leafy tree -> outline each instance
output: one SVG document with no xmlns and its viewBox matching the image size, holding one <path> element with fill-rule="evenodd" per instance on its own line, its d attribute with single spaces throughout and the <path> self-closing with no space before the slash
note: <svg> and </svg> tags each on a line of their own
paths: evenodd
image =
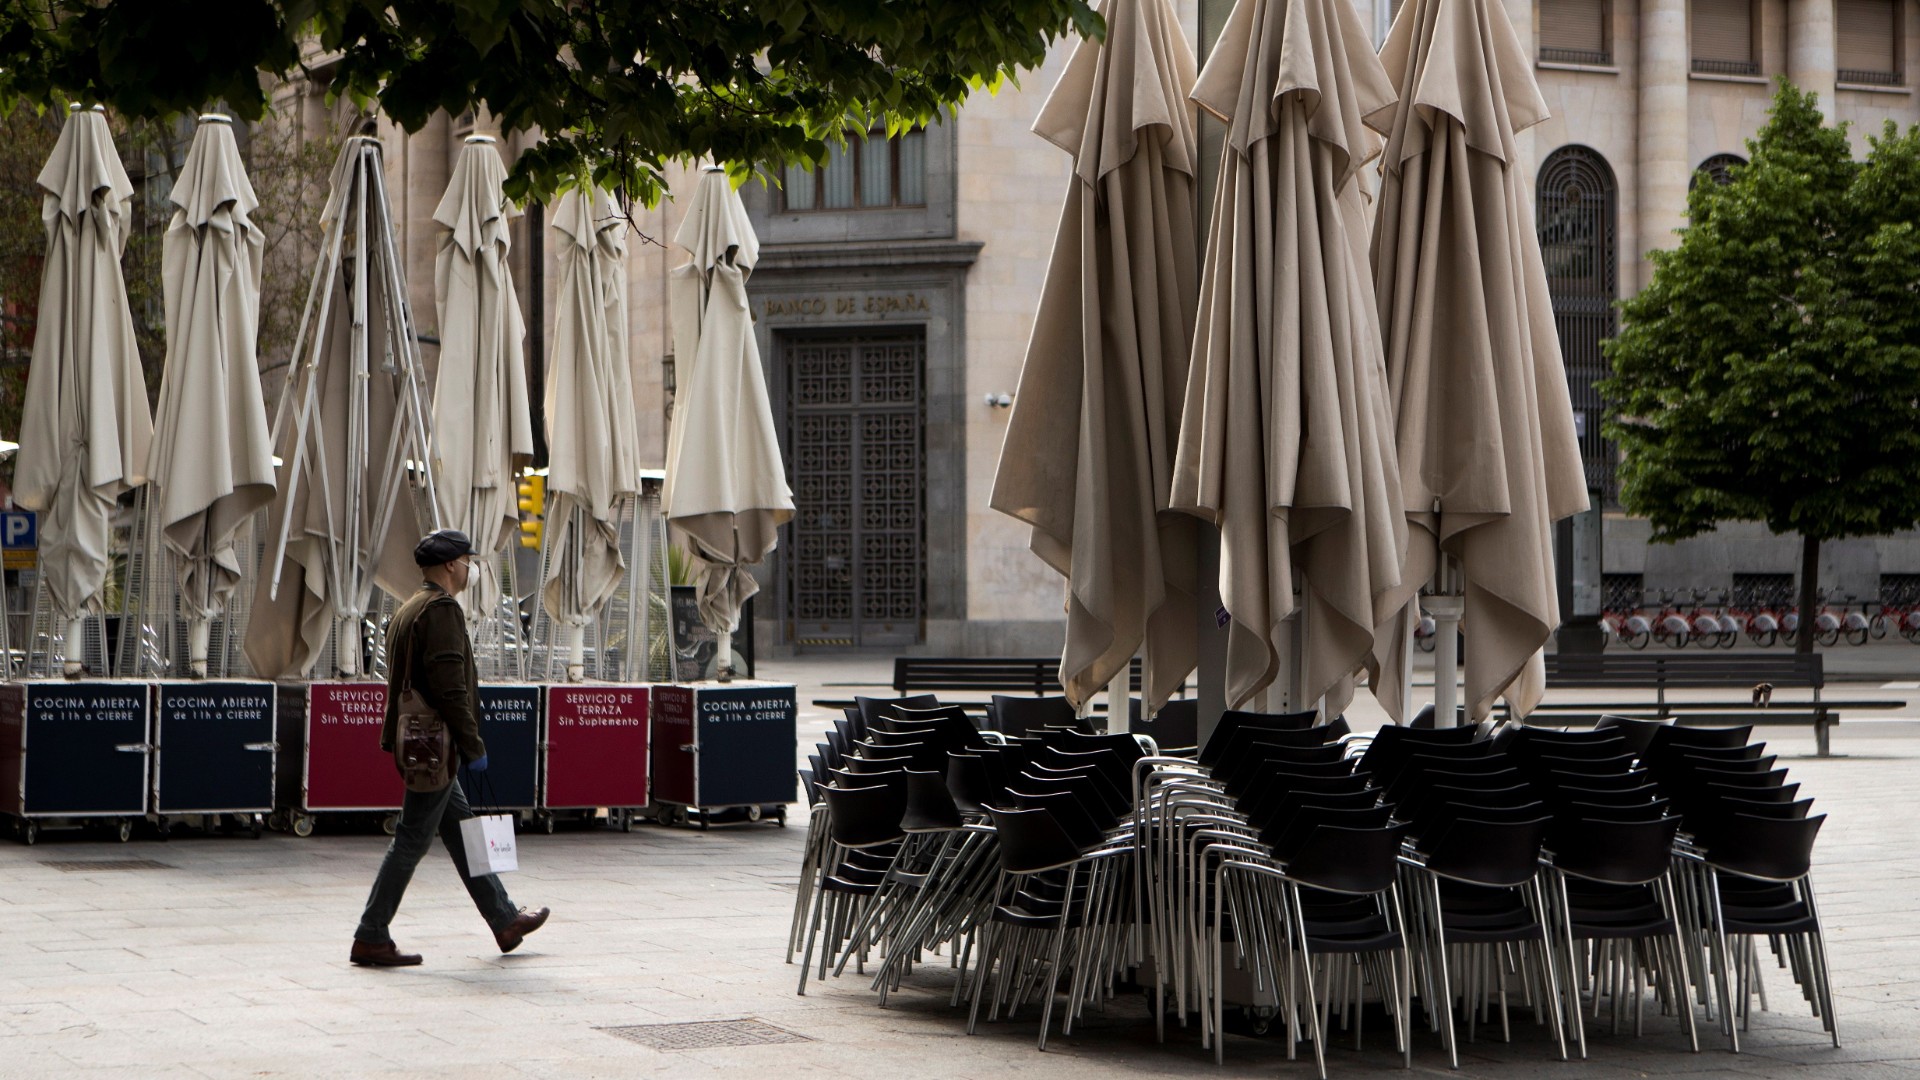
<svg viewBox="0 0 1920 1080">
<path fill-rule="evenodd" d="M 125 117 L 166 118 L 221 99 L 244 120 L 259 119 L 272 88 L 262 77 L 304 74 L 379 109 L 409 130 L 418 130 L 434 112 L 483 107 L 507 129 L 543 131 L 547 141 L 516 161 L 507 193 L 541 200 L 586 177 L 652 206 L 660 198 L 666 162 L 709 156 L 744 177 L 751 169 L 824 161 L 828 142 L 885 123 L 892 131 L 928 122 L 969 95 L 1043 61 L 1049 42 L 1072 27 L 1097 35 L 1104 27 L 1087 0 L 674 0 L 666 4 L 600 0 L 33 0 L 0 0 L 0 99 L 48 103 L 64 98 L 103 103 Z"/>
<path fill-rule="evenodd" d="M 1751 159 L 1726 185 L 1699 183 L 1690 196 L 1690 223 L 1674 250 L 1653 253 L 1655 276 L 1646 290 L 1622 304 L 1622 331 L 1605 346 L 1615 374 L 1600 385 L 1609 402 L 1608 434 L 1623 448 L 1621 500 L 1627 509 L 1650 519 L 1656 540 L 1674 541 L 1709 531 L 1721 520 L 1751 520 L 1802 539 L 1799 609 L 1816 611 L 1819 546 L 1825 540 L 1886 534 L 1920 524 L 1920 203 L 1920 131 L 1899 132 L 1890 122 L 1863 163 L 1853 160 L 1845 127 L 1823 127 L 1813 96 L 1781 81 L 1766 126 L 1748 143 Z M 1813 634 L 1802 632 L 1797 647 L 1810 652 Z"/>
</svg>

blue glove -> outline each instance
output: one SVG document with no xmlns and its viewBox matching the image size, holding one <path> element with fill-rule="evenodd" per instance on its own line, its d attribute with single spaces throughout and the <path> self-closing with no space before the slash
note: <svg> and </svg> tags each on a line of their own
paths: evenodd
<svg viewBox="0 0 1920 1080">
<path fill-rule="evenodd" d="M 478 758 L 467 763 L 466 768 L 472 772 L 486 772 L 489 763 L 487 755 L 483 754 Z"/>
</svg>

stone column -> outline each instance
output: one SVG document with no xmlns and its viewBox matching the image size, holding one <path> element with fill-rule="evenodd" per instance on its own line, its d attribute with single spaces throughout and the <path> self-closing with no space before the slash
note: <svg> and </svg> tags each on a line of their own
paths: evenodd
<svg viewBox="0 0 1920 1080">
<path fill-rule="evenodd" d="M 1787 0 L 1786 35 L 1787 77 L 1801 90 L 1814 92 L 1818 97 L 1818 107 L 1828 119 L 1832 119 L 1836 76 L 1836 37 L 1834 0 Z"/>
<path fill-rule="evenodd" d="M 1686 0 L 1640 0 L 1637 177 L 1636 205 L 1639 245 L 1636 287 L 1645 287 L 1653 270 L 1644 253 L 1671 247 L 1677 242 L 1672 232 L 1685 224 L 1688 181 L 1690 174 L 1688 135 L 1689 48 Z"/>
</svg>

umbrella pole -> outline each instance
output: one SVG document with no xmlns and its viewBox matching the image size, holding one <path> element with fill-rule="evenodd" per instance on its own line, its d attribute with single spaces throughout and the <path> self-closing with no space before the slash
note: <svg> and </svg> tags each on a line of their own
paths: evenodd
<svg viewBox="0 0 1920 1080">
<path fill-rule="evenodd" d="M 1108 707 L 1106 729 L 1109 734 L 1126 734 L 1130 729 L 1130 701 L 1131 667 L 1130 663 L 1122 666 L 1106 687 Z"/>
<path fill-rule="evenodd" d="M 727 630 L 716 633 L 717 650 L 716 655 L 716 680 L 723 683 L 731 681 L 734 673 L 731 661 L 733 631 Z"/>
<path fill-rule="evenodd" d="M 1435 727 L 1448 728 L 1456 726 L 1458 699 L 1457 677 L 1458 673 L 1457 630 L 1464 608 L 1464 597 L 1457 595 L 1435 595 L 1426 598 L 1425 603 L 1436 622 L 1434 691 Z"/>
<path fill-rule="evenodd" d="M 196 679 L 205 679 L 208 674 L 208 661 L 211 626 L 211 620 L 204 617 L 196 617 L 189 622 L 189 676 Z"/>
<path fill-rule="evenodd" d="M 68 679 L 80 678 L 85 672 L 84 655 L 85 616 L 77 616 L 70 619 L 65 642 L 63 661 L 63 673 Z"/>
</svg>

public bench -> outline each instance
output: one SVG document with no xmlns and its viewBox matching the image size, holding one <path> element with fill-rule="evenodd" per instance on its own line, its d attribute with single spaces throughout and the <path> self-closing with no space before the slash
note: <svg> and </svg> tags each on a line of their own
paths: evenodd
<svg viewBox="0 0 1920 1080">
<path fill-rule="evenodd" d="M 895 662 L 891 688 L 898 694 L 941 693 L 943 703 L 960 705 L 973 710 L 985 710 L 987 699 L 950 701 L 946 695 L 954 693 L 990 696 L 994 694 L 1027 694 L 1035 696 L 1056 696 L 1065 693 L 1059 679 L 1059 657 L 1016 658 L 996 657 L 898 657 Z M 1137 657 L 1131 664 L 1130 687 L 1137 693 L 1141 685 L 1141 662 Z M 852 699 L 823 699 L 814 701 L 815 706 L 830 708 L 851 707 Z"/>
<path fill-rule="evenodd" d="M 1668 719 L 1689 725 L 1812 725 L 1819 756 L 1829 756 L 1830 727 L 1840 720 L 1840 710 L 1894 709 L 1905 706 L 1905 701 L 1824 699 L 1824 657 L 1817 653 L 1672 653 L 1551 654 L 1545 657 L 1547 690 L 1559 688 L 1652 690 L 1654 701 L 1544 702 L 1535 710 L 1536 723 L 1587 723 L 1605 714 L 1651 719 Z M 1668 689 L 1741 689 L 1749 692 L 1744 700 L 1676 701 L 1668 699 Z M 1810 691 L 1811 700 L 1771 701 L 1772 693 L 1798 690 Z M 1764 696 L 1755 692 L 1763 685 L 1771 688 Z"/>
</svg>

